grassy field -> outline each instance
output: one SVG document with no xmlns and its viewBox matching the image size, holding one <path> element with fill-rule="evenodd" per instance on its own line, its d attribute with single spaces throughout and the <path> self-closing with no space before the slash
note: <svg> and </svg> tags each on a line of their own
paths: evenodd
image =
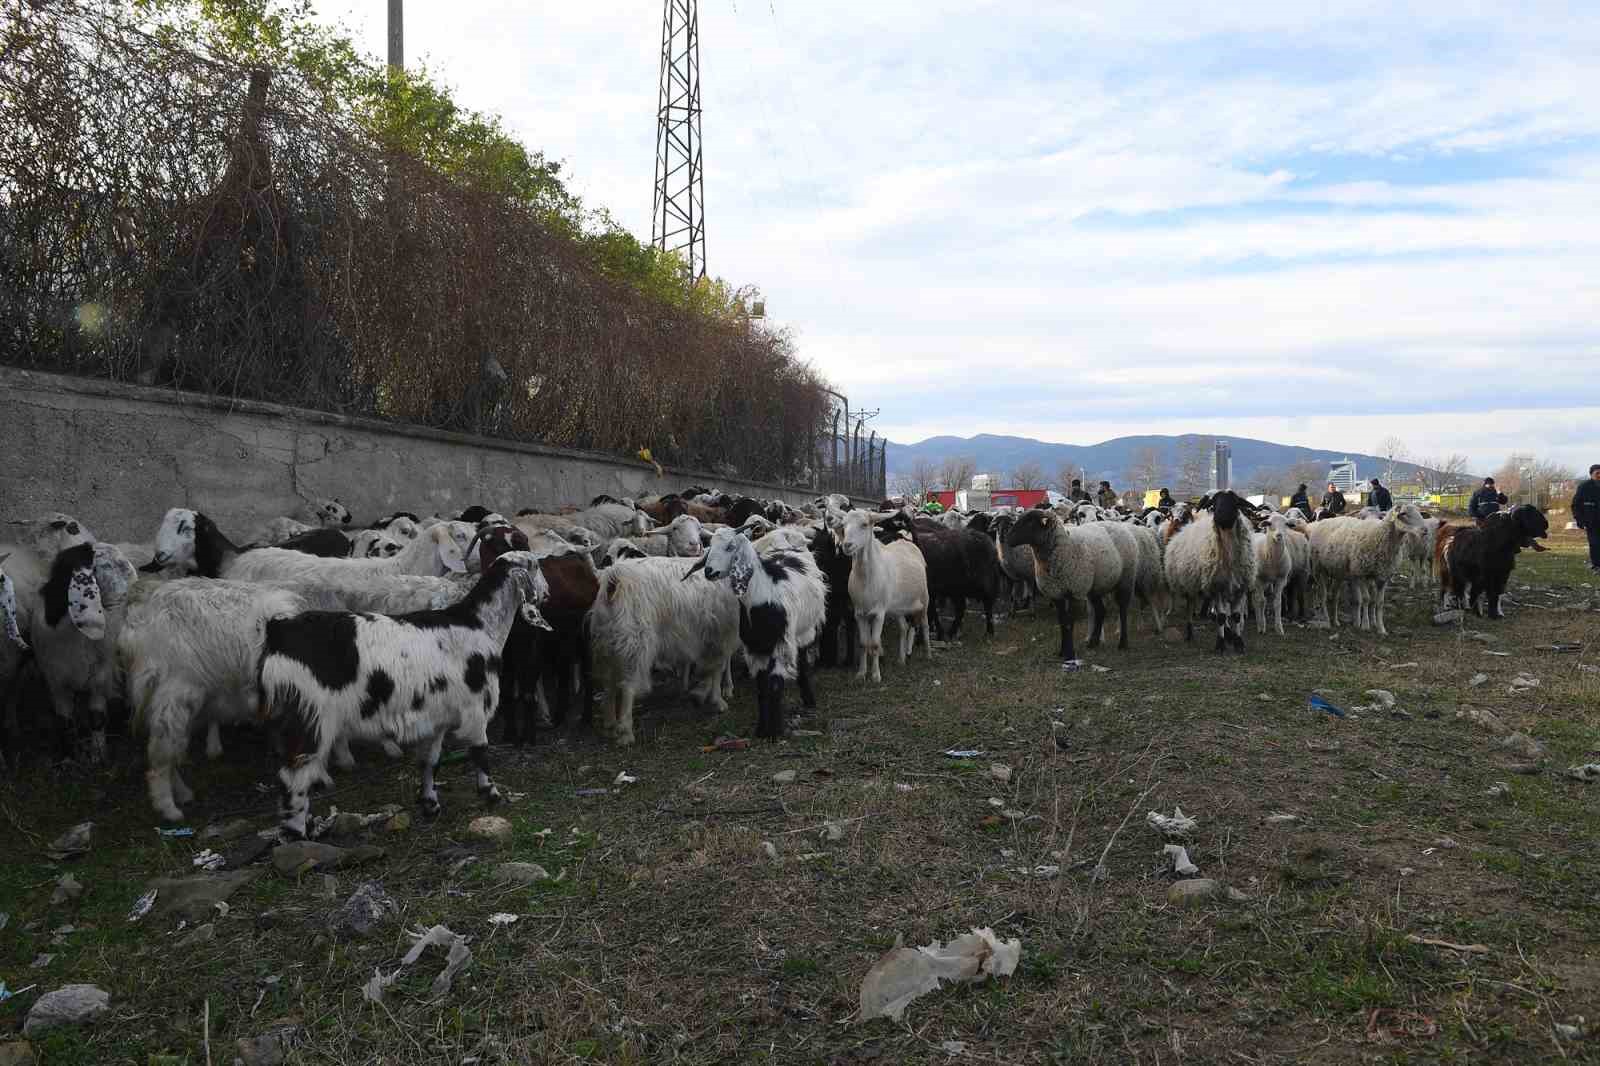
<svg viewBox="0 0 1600 1066">
<path fill-rule="evenodd" d="M 445 767 L 440 819 L 363 834 L 388 854 L 361 871 L 338 871 L 337 901 L 366 879 L 381 881 L 402 913 L 370 940 L 330 940 L 323 874 L 286 878 L 268 869 L 234 895 L 210 942 L 179 949 L 175 918 L 125 919 L 150 878 L 191 874 L 196 842 L 160 837 L 127 743 L 107 772 L 31 767 L 0 791 L 1 980 L 34 989 L 0 1006 L 0 1041 L 11 1039 L 38 993 L 71 982 L 95 982 L 112 993 L 111 1015 L 96 1027 L 35 1042 L 41 1063 L 203 1063 L 232 1061 L 236 1039 L 292 1024 L 291 1062 L 1256 1063 L 1600 1061 L 1600 1037 L 1561 1039 L 1555 1023 L 1600 1025 L 1600 786 L 1567 779 L 1567 766 L 1600 760 L 1600 672 L 1600 594 L 1572 534 L 1556 534 L 1551 553 L 1521 557 L 1508 621 L 1434 628 L 1431 594 L 1394 593 L 1390 636 L 1293 628 L 1285 638 L 1254 634 L 1243 658 L 1161 639 L 1141 617 L 1129 652 L 1088 652 L 1105 671 L 1062 672 L 1051 611 L 1005 618 L 990 641 L 969 615 L 965 642 L 903 668 L 887 662 L 881 686 L 826 672 L 808 735 L 743 751 L 704 753 L 711 738 L 753 728 L 753 696 L 742 683 L 733 713 L 713 720 L 661 693 L 647 706 L 638 748 L 619 752 L 580 732 L 494 757 L 515 839 L 497 852 L 465 834 L 478 808 L 464 763 Z M 1012 978 L 940 990 L 913 1003 L 901 1023 L 853 1021 L 862 975 L 893 944 L 946 940 L 976 925 L 1022 940 L 1022 965 Z M 270 757 L 241 736 L 219 763 L 194 767 L 193 823 L 241 811 L 271 824 Z M 1179 909 L 1167 901 L 1172 875 L 1145 812 L 1177 805 L 1199 820 L 1192 861 L 1249 898 Z M 410 943 L 404 931 L 441 923 L 469 937 L 475 963 L 443 998 L 428 998 L 441 958 L 427 954 L 374 1007 L 359 992 L 376 967 L 390 972 Z M 315 808 L 366 812 L 412 801 L 415 770 L 369 752 Z M 60 865 L 43 856 L 45 842 L 84 818 L 96 822 L 93 853 Z M 1361 710 L 1341 720 L 1306 708 L 1312 690 L 1349 709 L 1374 687 L 1393 691 L 1403 715 Z M 1462 714 L 1487 710 L 1549 749 L 1536 765 Z M 507 858 L 541 863 L 560 879 L 525 888 L 496 884 L 493 865 Z M 51 906 L 55 879 L 67 868 L 87 887 L 78 901 Z M 1530 693 L 1507 691 L 1520 671 L 1541 681 Z M 1579 654 L 1539 650 L 1557 641 L 1582 641 Z M 1483 947 L 1471 952 L 1414 942 L 1413 937 Z M 980 759 L 947 759 L 946 748 L 981 749 Z M 494 912 L 519 914 L 516 924 L 490 925 Z M 624 769 L 639 781 L 610 788 Z"/>
</svg>

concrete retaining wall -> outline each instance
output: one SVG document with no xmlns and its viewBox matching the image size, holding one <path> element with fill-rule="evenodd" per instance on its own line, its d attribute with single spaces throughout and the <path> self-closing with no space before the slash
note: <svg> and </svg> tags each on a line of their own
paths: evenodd
<svg viewBox="0 0 1600 1066">
<path fill-rule="evenodd" d="M 422 514 L 455 513 L 474 503 L 505 511 L 586 503 L 598 494 L 638 497 L 695 483 L 798 504 L 816 496 L 816 492 L 671 469 L 661 478 L 644 462 L 247 401 L 229 401 L 186 393 L 0 367 L 0 524 L 21 522 L 46 511 L 64 511 L 82 520 L 104 540 L 143 541 L 152 538 L 166 510 L 177 505 L 203 510 L 235 539 L 249 537 L 261 522 L 279 515 L 299 515 L 307 500 L 328 495 L 344 501 L 360 524 L 397 508 Z M 15 526 L 0 526 L 0 539 L 8 539 Z"/>
</svg>

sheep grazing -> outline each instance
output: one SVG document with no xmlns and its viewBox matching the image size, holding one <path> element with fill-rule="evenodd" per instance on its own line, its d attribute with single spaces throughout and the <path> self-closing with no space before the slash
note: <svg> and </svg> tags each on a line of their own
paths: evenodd
<svg viewBox="0 0 1600 1066">
<path fill-rule="evenodd" d="M 1168 542 L 1165 554 L 1166 577 L 1174 599 L 1184 604 L 1185 639 L 1192 642 L 1194 609 L 1203 601 L 1212 602 L 1218 621 L 1217 652 L 1225 651 L 1230 644 L 1242 653 L 1245 648 L 1243 632 L 1247 599 L 1255 583 L 1255 560 L 1248 523 L 1241 521 L 1240 513 L 1249 507 L 1232 491 L 1222 491 L 1210 499 L 1210 510 L 1195 512 Z"/>
<path fill-rule="evenodd" d="M 466 597 L 446 610 L 393 616 L 316 611 L 267 621 L 257 684 L 264 716 L 283 725 L 287 760 L 280 771 L 283 830 L 304 837 L 309 810 L 308 789 L 325 774 L 326 759 L 341 736 L 417 745 L 421 775 L 419 799 L 424 815 L 433 816 L 441 810 L 433 776 L 447 731 L 466 741 L 482 799 L 491 805 L 501 798 L 489 774 L 487 725 L 498 704 L 501 651 L 516 616 L 535 626 L 546 625 L 537 607 L 548 592 L 532 553 L 513 552 L 500 557 Z"/>
<path fill-rule="evenodd" d="M 897 538 L 884 545 L 874 536 L 873 522 L 893 519 L 895 515 L 851 510 L 834 534 L 840 550 L 851 560 L 848 586 L 862 656 L 856 676 L 860 680 L 870 671 L 872 681 L 881 682 L 882 629 L 890 615 L 900 620 L 899 663 L 904 664 L 919 630 L 931 660 L 928 615 L 932 608 L 929 596 L 926 561 L 914 540 Z"/>
<path fill-rule="evenodd" d="M 1001 580 L 998 556 L 985 533 L 966 528 L 947 529 L 928 519 L 916 519 L 917 544 L 925 557 L 930 598 L 930 625 L 937 639 L 946 639 L 938 612 L 940 605 L 948 600 L 951 606 L 953 617 L 948 638 L 953 641 L 959 638 L 968 598 L 982 603 L 986 624 L 986 636 L 994 636 L 993 606 L 1000 592 Z"/>
<path fill-rule="evenodd" d="M 1251 596 L 1258 622 L 1258 632 L 1264 634 L 1267 628 L 1269 608 L 1272 614 L 1275 631 L 1280 636 L 1284 635 L 1283 618 L 1283 602 L 1285 590 L 1294 572 L 1294 552 L 1289 539 L 1296 536 L 1283 515 L 1273 514 L 1264 521 L 1265 529 L 1252 534 L 1252 546 L 1256 567 L 1256 577 Z"/>
<path fill-rule="evenodd" d="M 739 602 L 724 585 L 708 582 L 696 561 L 674 558 L 648 558 L 620 561 L 603 571 L 588 623 L 596 669 L 606 690 L 601 724 L 617 744 L 624 746 L 634 743 L 633 713 L 636 700 L 650 691 L 652 670 L 692 667 L 697 679 L 693 692 L 698 701 L 721 712 L 728 707 L 721 686 L 739 642 Z"/>
<path fill-rule="evenodd" d="M 147 787 L 153 808 L 167 821 L 179 821 L 193 794 L 179 774 L 193 731 L 199 724 L 240 723 L 254 719 L 257 709 L 256 675 L 264 644 L 267 620 L 299 614 L 308 606 L 301 597 L 287 590 L 237 582 L 195 578 L 142 586 L 130 601 L 127 618 L 116 644 L 118 663 L 125 673 L 134 727 L 147 738 Z"/>
<path fill-rule="evenodd" d="M 826 614 L 827 584 L 813 557 L 806 551 L 777 550 L 763 556 L 743 533 L 725 528 L 716 532 L 706 553 L 683 579 L 698 571 L 712 584 L 725 580 L 739 602 L 739 635 L 753 673 L 757 694 L 758 717 L 755 736 L 774 740 L 784 735 L 784 681 L 797 677 L 803 705 L 812 709 L 816 703 L 805 652 L 815 641 Z"/>
<path fill-rule="evenodd" d="M 1337 627 L 1339 619 L 1339 597 L 1346 583 L 1353 585 L 1357 603 L 1356 624 L 1359 629 L 1375 629 L 1381 635 L 1387 635 L 1384 619 L 1384 604 L 1386 589 L 1407 535 L 1423 529 L 1423 519 L 1415 505 L 1403 504 L 1392 509 L 1384 518 L 1376 520 L 1342 517 L 1319 520 L 1310 527 L 1314 571 L 1319 584 L 1324 609 L 1332 607 L 1327 616 L 1331 625 Z"/>
<path fill-rule="evenodd" d="M 1444 581 L 1456 603 L 1464 609 L 1473 609 L 1491 619 L 1502 619 L 1500 601 L 1520 550 L 1525 547 L 1535 547 L 1535 541 L 1548 535 L 1548 520 L 1535 506 L 1521 503 L 1509 511 L 1490 515 L 1482 528 L 1457 527 L 1446 547 Z"/>
<path fill-rule="evenodd" d="M 1030 510 L 1017 519 L 1006 539 L 1009 546 L 1028 545 L 1034 552 L 1036 582 L 1042 594 L 1055 602 L 1061 639 L 1060 657 L 1067 662 L 1076 661 L 1073 631 L 1078 599 L 1087 599 L 1093 612 L 1088 648 L 1101 645 L 1106 614 L 1104 597 L 1111 594 L 1117 606 L 1120 620 L 1119 649 L 1128 648 L 1128 612 L 1138 578 L 1140 548 L 1130 528 L 1120 523 L 1091 522 L 1071 528 L 1052 511 Z"/>
</svg>

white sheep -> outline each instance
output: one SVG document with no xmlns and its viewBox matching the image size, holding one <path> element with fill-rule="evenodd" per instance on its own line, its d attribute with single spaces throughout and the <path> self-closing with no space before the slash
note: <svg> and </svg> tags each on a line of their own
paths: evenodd
<svg viewBox="0 0 1600 1066">
<path fill-rule="evenodd" d="M 1412 504 L 1400 504 L 1380 520 L 1343 517 L 1320 520 L 1310 527 L 1314 571 L 1319 585 L 1319 594 L 1331 625 L 1338 627 L 1340 593 L 1347 583 L 1353 587 L 1357 600 L 1356 625 L 1360 630 L 1375 629 L 1381 635 L 1387 635 L 1384 619 L 1384 604 L 1387 586 L 1408 533 L 1420 533 L 1425 526 L 1419 510 Z M 1330 595 L 1332 610 L 1328 611 Z"/>
<path fill-rule="evenodd" d="M 755 736 L 774 740 L 784 735 L 784 681 L 797 677 L 804 707 L 816 705 L 805 651 L 815 642 L 826 612 L 828 585 L 809 550 L 775 550 L 763 555 L 743 532 L 725 529 L 714 535 L 706 553 L 689 572 L 699 571 L 714 584 L 725 580 L 740 604 L 739 635 L 753 675 L 757 693 L 758 717 Z"/>
<path fill-rule="evenodd" d="M 619 542 L 629 544 L 640 552 L 643 556 L 696 558 L 701 555 L 710 536 L 705 533 L 699 520 L 684 513 L 665 525 L 643 534 L 614 538 L 607 544 L 606 554 L 610 555 Z M 618 551 L 614 557 L 634 557 Z"/>
<path fill-rule="evenodd" d="M 417 745 L 422 779 L 418 797 L 425 815 L 434 816 L 441 810 L 433 776 L 446 734 L 453 732 L 467 743 L 481 797 L 490 805 L 502 798 L 489 775 L 487 725 L 497 707 L 502 649 L 516 617 L 548 629 L 536 606 L 549 594 L 535 556 L 527 551 L 503 554 L 466 597 L 444 611 L 397 616 L 318 611 L 268 620 L 259 675 L 259 697 L 267 717 L 283 725 L 288 757 L 279 772 L 284 831 L 304 836 L 309 811 L 308 788 L 325 774 L 326 759 L 341 736 Z"/>
<path fill-rule="evenodd" d="M 708 582 L 698 570 L 698 560 L 653 557 L 621 560 L 601 571 L 598 594 L 587 618 L 596 672 L 606 690 L 602 710 L 602 727 L 619 746 L 634 743 L 633 713 L 636 700 L 651 690 L 651 671 L 692 668 L 697 682 L 692 694 L 700 703 L 720 711 L 727 709 L 723 686 L 739 642 L 739 602 L 725 586 Z"/>
<path fill-rule="evenodd" d="M 122 619 L 122 604 L 137 575 L 131 563 L 111 545 L 84 542 L 69 547 L 48 558 L 26 549 L 6 549 L 7 569 L 18 601 L 17 616 L 28 624 L 26 635 L 58 716 L 69 722 L 77 718 L 80 709 L 86 713 L 90 730 L 90 760 L 98 763 L 105 757 L 107 705 L 117 692 L 114 645 L 106 639 L 109 631 L 113 641 Z"/>
<path fill-rule="evenodd" d="M 553 530 L 570 541 L 569 531 L 575 528 L 585 529 L 597 535 L 600 546 L 619 536 L 641 535 L 649 531 L 653 523 L 646 514 L 630 506 L 618 503 L 602 503 L 587 509 L 566 515 L 532 513 L 519 515 L 512 522 L 530 534 L 543 529 Z"/>
<path fill-rule="evenodd" d="M 253 721 L 258 710 L 256 674 L 264 645 L 265 625 L 270 618 L 291 616 L 306 610 L 306 600 L 288 590 L 238 582 L 208 579 L 182 579 L 161 583 L 141 583 L 130 600 L 127 617 L 116 644 L 118 660 L 127 677 L 127 690 L 134 728 L 147 738 L 147 787 L 153 808 L 166 820 L 179 821 L 193 794 L 178 772 L 195 727 L 205 721 L 214 731 L 218 724 Z M 220 742 L 213 733 L 207 747 L 213 757 L 220 752 Z"/>
<path fill-rule="evenodd" d="M 1284 516 L 1274 513 L 1265 520 L 1266 528 L 1253 534 L 1251 539 L 1256 571 L 1255 582 L 1251 591 L 1251 598 L 1258 621 L 1258 632 L 1264 634 L 1267 628 L 1269 608 L 1277 635 L 1284 635 L 1282 614 L 1284 591 L 1294 573 L 1294 550 L 1289 540 L 1296 536 Z"/>
<path fill-rule="evenodd" d="M 351 548 L 350 557 L 355 558 L 391 558 L 399 554 L 414 538 L 398 538 L 382 530 L 366 529 L 351 536 Z"/>
<path fill-rule="evenodd" d="M 926 562 L 920 550 L 911 540 L 897 539 L 886 545 L 877 542 L 872 523 L 894 517 L 898 512 L 883 513 L 855 510 L 846 513 L 833 534 L 840 551 L 852 561 L 847 587 L 856 620 L 861 659 L 856 676 L 860 680 L 870 674 L 872 682 L 881 682 L 882 633 L 887 617 L 897 618 L 900 628 L 898 663 L 904 666 L 919 630 L 930 661 L 932 656 L 928 616 L 931 609 Z"/>
<path fill-rule="evenodd" d="M 815 532 L 799 525 L 784 525 L 752 541 L 757 553 L 765 555 L 775 551 L 809 551 L 812 537 Z"/>
<path fill-rule="evenodd" d="M 1165 541 L 1159 530 L 1131 521 L 1124 523 L 1135 539 L 1138 549 L 1138 565 L 1134 588 L 1135 597 L 1150 610 L 1155 631 L 1158 635 L 1165 630 L 1166 615 L 1171 609 L 1171 597 L 1166 577 L 1164 558 Z"/>
<path fill-rule="evenodd" d="M 1224 651 L 1230 643 L 1241 653 L 1244 649 L 1244 628 L 1248 596 L 1255 584 L 1255 559 L 1248 526 L 1239 513 L 1243 502 L 1229 490 L 1214 495 L 1211 509 L 1201 512 L 1173 535 L 1166 546 L 1165 559 L 1169 587 L 1175 599 L 1184 604 L 1185 640 L 1193 640 L 1193 614 L 1199 603 L 1210 601 L 1218 619 L 1217 652 Z"/>
<path fill-rule="evenodd" d="M 1060 656 L 1069 663 L 1076 660 L 1073 632 L 1078 599 L 1087 599 L 1093 611 L 1088 648 L 1101 645 L 1106 615 L 1105 596 L 1111 594 L 1118 608 L 1120 625 L 1118 648 L 1127 649 L 1129 628 L 1128 611 L 1138 580 L 1141 549 L 1131 526 L 1118 522 L 1087 521 L 1081 526 L 1068 526 L 1056 512 L 1034 509 L 1018 518 L 1007 537 L 1008 545 L 1029 545 L 1035 553 L 1035 579 L 1043 595 L 1055 602 L 1061 639 Z"/>
</svg>

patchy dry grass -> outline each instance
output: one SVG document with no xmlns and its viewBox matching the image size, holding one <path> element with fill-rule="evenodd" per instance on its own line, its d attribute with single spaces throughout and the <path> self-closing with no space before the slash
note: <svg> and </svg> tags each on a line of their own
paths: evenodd
<svg viewBox="0 0 1600 1066">
<path fill-rule="evenodd" d="M 427 1062 L 1359 1062 L 1600 1061 L 1600 1041 L 1557 1042 L 1552 1023 L 1600 1019 L 1600 786 L 1565 779 L 1566 766 L 1600 759 L 1600 676 L 1577 668 L 1600 661 L 1600 603 L 1572 536 L 1558 535 L 1555 552 L 1521 558 L 1512 620 L 1436 630 L 1429 595 L 1397 592 L 1392 636 L 1296 629 L 1285 638 L 1255 636 L 1243 659 L 1159 639 L 1142 619 L 1129 653 L 1093 653 L 1110 672 L 1063 673 L 1052 659 L 1054 620 L 1024 615 L 904 669 L 889 664 L 881 687 L 825 674 L 814 735 L 734 753 L 702 753 L 712 736 L 748 729 L 754 713 L 747 685 L 732 716 L 711 721 L 665 697 L 652 701 L 637 750 L 617 752 L 582 735 L 495 757 L 517 836 L 501 857 L 540 862 L 563 879 L 523 889 L 495 885 L 490 854 L 464 834 L 478 807 L 462 764 L 446 767 L 446 813 L 435 823 L 368 835 L 390 852 L 369 870 L 338 873 L 341 899 L 363 879 L 379 879 L 402 904 L 402 921 L 366 943 L 329 941 L 319 875 L 298 882 L 266 872 L 238 893 L 213 942 L 178 953 L 170 919 L 129 925 L 124 915 L 149 878 L 188 873 L 196 844 L 159 838 L 129 750 L 108 773 L 29 769 L 0 795 L 0 908 L 12 916 L 0 940 L 0 974 L 12 987 L 94 981 L 114 994 L 110 1022 L 38 1044 L 42 1062 L 204 1062 L 202 1016 L 208 1006 L 213 1061 L 230 1061 L 234 1041 L 289 1018 L 302 1032 L 291 1062 Z M 945 939 L 978 924 L 1023 940 L 1023 966 L 1010 980 L 941 991 L 913 1004 L 903 1024 L 850 1022 L 862 974 L 893 943 Z M 1192 859 L 1251 898 L 1178 910 L 1144 810 L 1177 804 L 1201 820 Z M 441 923 L 471 936 L 476 964 L 439 1003 L 426 998 L 438 961 L 427 957 L 374 1008 L 358 992 L 375 967 L 392 970 L 408 944 L 401 929 Z M 239 737 L 219 765 L 196 767 L 197 819 L 246 809 L 270 820 L 267 755 Z M 369 754 L 331 800 L 348 811 L 411 801 L 415 771 Z M 40 844 L 85 817 L 96 820 L 96 850 L 71 866 L 88 890 L 76 904 L 49 905 L 56 866 Z M 1484 708 L 1547 745 L 1549 757 L 1532 773 L 1458 713 Z M 1349 708 L 1371 687 L 1392 690 L 1408 718 L 1367 711 L 1342 720 L 1306 710 L 1311 689 Z M 0 1027 L 17 1027 L 37 991 L 0 1005 Z M 1411 936 L 1487 947 L 1479 954 L 1413 943 Z M 1542 680 L 1527 696 L 1506 691 L 1521 670 Z M 625 768 L 640 782 L 588 798 Z M 1536 650 L 1557 640 L 1585 643 L 1578 655 Z M 986 751 L 970 762 L 940 756 L 950 746 Z M 1007 785 L 990 776 L 991 760 L 1014 769 Z M 495 911 L 521 914 L 516 925 L 490 927 Z M 999 819 L 990 797 L 1028 817 Z M 1087 876 L 1103 855 L 1109 880 Z M 53 947 L 51 929 L 76 926 Z"/>
</svg>

